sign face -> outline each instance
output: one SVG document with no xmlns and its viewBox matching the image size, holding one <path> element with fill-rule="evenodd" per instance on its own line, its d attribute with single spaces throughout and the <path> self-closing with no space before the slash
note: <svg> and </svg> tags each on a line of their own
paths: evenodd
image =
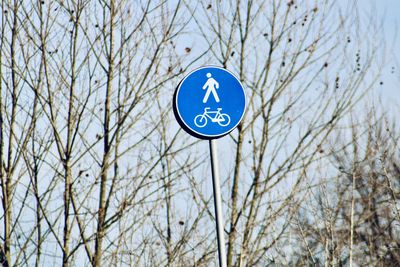
<svg viewBox="0 0 400 267">
<path fill-rule="evenodd" d="M 231 73 L 225 69 L 214 66 L 205 66 L 197 69 L 188 74 L 180 83 L 175 91 L 173 104 L 175 117 L 183 129 L 193 136 L 204 139 L 212 139 L 221 137 L 232 131 L 240 122 L 244 114 L 246 103 L 246 99 L 243 86 L 237 78 Z"/>
</svg>

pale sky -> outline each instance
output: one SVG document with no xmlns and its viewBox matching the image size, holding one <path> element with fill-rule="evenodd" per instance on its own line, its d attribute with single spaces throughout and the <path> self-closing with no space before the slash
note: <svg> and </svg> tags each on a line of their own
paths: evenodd
<svg viewBox="0 0 400 267">
<path fill-rule="evenodd" d="M 382 89 L 382 101 L 391 105 L 397 106 L 397 111 L 400 104 L 400 36 L 399 28 L 400 26 L 400 0 L 357 0 L 360 7 L 368 12 L 372 8 L 375 10 L 378 17 L 382 19 L 384 34 L 387 47 L 387 63 L 383 69 L 382 78 L 383 82 Z"/>
</svg>

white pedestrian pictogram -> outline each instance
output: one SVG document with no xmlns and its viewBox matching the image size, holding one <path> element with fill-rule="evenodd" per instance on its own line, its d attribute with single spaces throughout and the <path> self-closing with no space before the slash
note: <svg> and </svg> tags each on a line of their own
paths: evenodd
<svg viewBox="0 0 400 267">
<path fill-rule="evenodd" d="M 223 127 L 228 126 L 230 122 L 230 118 L 228 114 L 222 113 L 221 112 L 222 108 L 217 108 L 217 111 L 210 111 L 210 107 L 206 107 L 204 110 L 203 114 L 200 114 L 195 117 L 194 120 L 195 125 L 200 128 L 204 127 L 207 123 L 209 118 L 213 123 L 218 123 L 219 125 Z M 214 114 L 211 117 L 210 114 Z"/>
<path fill-rule="evenodd" d="M 212 77 L 211 73 L 207 73 L 206 75 L 208 79 L 204 85 L 203 88 L 203 90 L 207 89 L 206 93 L 203 99 L 203 103 L 206 103 L 208 100 L 210 93 L 212 93 L 216 102 L 220 102 L 219 96 L 218 95 L 216 91 L 219 87 L 219 83 L 213 78 Z"/>
</svg>

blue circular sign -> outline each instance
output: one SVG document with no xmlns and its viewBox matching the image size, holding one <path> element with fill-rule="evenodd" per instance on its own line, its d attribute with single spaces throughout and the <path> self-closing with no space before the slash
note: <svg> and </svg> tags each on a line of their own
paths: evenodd
<svg viewBox="0 0 400 267">
<path fill-rule="evenodd" d="M 206 139 L 210 139 L 222 137 L 232 131 L 239 124 L 243 117 L 246 105 L 246 99 L 243 86 L 240 82 L 232 73 L 225 69 L 214 66 L 205 66 L 197 69 L 188 74 L 180 83 L 175 91 L 173 104 L 175 117 L 181 126 L 190 134 L 196 137 Z"/>
</svg>

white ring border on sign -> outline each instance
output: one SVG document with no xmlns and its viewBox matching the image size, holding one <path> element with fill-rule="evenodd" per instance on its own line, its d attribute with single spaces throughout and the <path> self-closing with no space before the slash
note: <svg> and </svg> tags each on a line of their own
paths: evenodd
<svg viewBox="0 0 400 267">
<path fill-rule="evenodd" d="M 184 77 L 180 82 L 177 89 L 176 90 L 175 97 L 174 102 L 175 100 L 175 105 L 176 111 L 179 117 L 179 119 L 186 127 L 188 129 L 197 135 L 201 137 L 203 137 L 207 139 L 219 138 L 224 136 L 228 134 L 236 128 L 242 120 L 246 111 L 247 105 L 247 97 L 245 91 L 245 89 L 243 85 L 237 77 L 237 76 L 230 71 L 224 68 L 218 66 L 212 65 L 206 65 L 208 66 L 203 66 L 195 69 L 193 70 Z M 201 133 L 189 127 L 183 119 L 181 115 L 179 110 L 178 103 L 179 92 L 181 88 L 182 85 L 186 79 L 188 77 L 193 73 L 201 69 L 205 69 L 206 68 L 214 68 L 222 70 L 227 72 L 233 76 L 235 78 L 242 88 L 244 97 L 244 106 L 242 114 L 240 118 L 236 124 L 228 130 L 220 134 L 216 135 L 209 135 Z"/>
</svg>

